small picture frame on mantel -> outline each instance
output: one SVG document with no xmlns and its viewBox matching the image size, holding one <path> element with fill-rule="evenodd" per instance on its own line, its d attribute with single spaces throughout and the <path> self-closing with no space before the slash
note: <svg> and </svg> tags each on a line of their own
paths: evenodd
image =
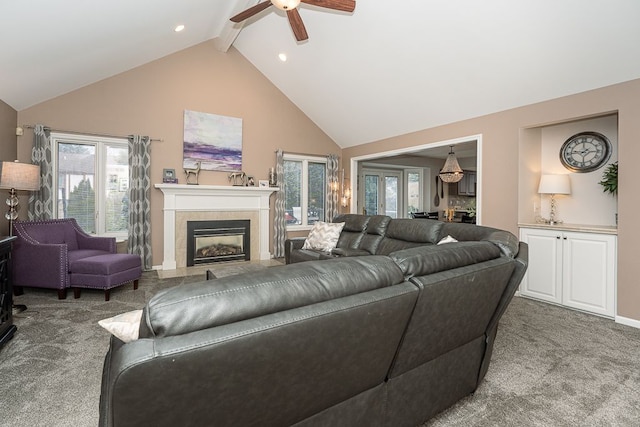
<svg viewBox="0 0 640 427">
<path fill-rule="evenodd" d="M 178 179 L 176 177 L 175 173 L 175 169 L 169 169 L 165 168 L 164 170 L 163 168 L 163 183 L 174 183 L 174 184 L 178 183 Z"/>
<path fill-rule="evenodd" d="M 269 181 L 267 180 L 259 180 L 259 187 L 261 188 L 265 188 L 269 187 Z"/>
</svg>

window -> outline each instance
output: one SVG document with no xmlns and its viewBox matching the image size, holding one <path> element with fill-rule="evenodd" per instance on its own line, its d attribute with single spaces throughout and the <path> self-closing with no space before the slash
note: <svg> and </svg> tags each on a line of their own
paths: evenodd
<svg viewBox="0 0 640 427">
<path fill-rule="evenodd" d="M 327 180 L 326 159 L 292 155 L 284 155 L 284 162 L 285 217 L 288 228 L 304 227 L 309 226 L 318 221 L 324 221 L 326 190 Z"/>
<path fill-rule="evenodd" d="M 52 142 L 55 196 L 54 201 L 54 217 L 59 218 L 75 218 L 84 231 L 93 234 L 126 237 L 128 233 L 128 190 L 129 186 L 128 143 L 126 139 L 108 138 L 78 135 L 58 134 L 51 133 Z"/>
</svg>

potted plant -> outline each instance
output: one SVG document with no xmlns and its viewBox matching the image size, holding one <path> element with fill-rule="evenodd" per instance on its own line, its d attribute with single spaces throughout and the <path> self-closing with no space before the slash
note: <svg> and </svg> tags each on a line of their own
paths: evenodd
<svg viewBox="0 0 640 427">
<path fill-rule="evenodd" d="M 605 193 L 608 192 L 615 196 L 617 195 L 618 183 L 618 162 L 615 162 L 608 165 L 603 173 L 602 180 L 598 183 L 603 186 L 603 190 Z"/>
</svg>

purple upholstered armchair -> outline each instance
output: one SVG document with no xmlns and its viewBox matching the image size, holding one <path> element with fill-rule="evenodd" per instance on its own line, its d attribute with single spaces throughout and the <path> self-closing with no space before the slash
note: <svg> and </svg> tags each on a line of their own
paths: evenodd
<svg viewBox="0 0 640 427">
<path fill-rule="evenodd" d="M 14 223 L 14 233 L 18 239 L 14 240 L 12 255 L 12 273 L 13 287 L 20 293 L 23 287 L 33 287 L 57 289 L 59 299 L 65 299 L 70 283 L 70 277 L 69 264 L 80 259 L 101 255 L 112 254 L 116 252 L 116 245 L 115 238 L 98 237 L 92 236 L 84 232 L 73 218 L 35 221 L 18 221 Z"/>
</svg>

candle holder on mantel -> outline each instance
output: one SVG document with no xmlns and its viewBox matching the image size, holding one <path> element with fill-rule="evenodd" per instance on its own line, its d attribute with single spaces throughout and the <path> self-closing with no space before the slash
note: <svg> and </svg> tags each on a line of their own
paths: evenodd
<svg viewBox="0 0 640 427">
<path fill-rule="evenodd" d="M 270 168 L 268 178 L 270 188 L 271 187 L 277 187 L 277 175 L 275 171 L 275 168 L 271 167 L 273 168 Z"/>
</svg>

